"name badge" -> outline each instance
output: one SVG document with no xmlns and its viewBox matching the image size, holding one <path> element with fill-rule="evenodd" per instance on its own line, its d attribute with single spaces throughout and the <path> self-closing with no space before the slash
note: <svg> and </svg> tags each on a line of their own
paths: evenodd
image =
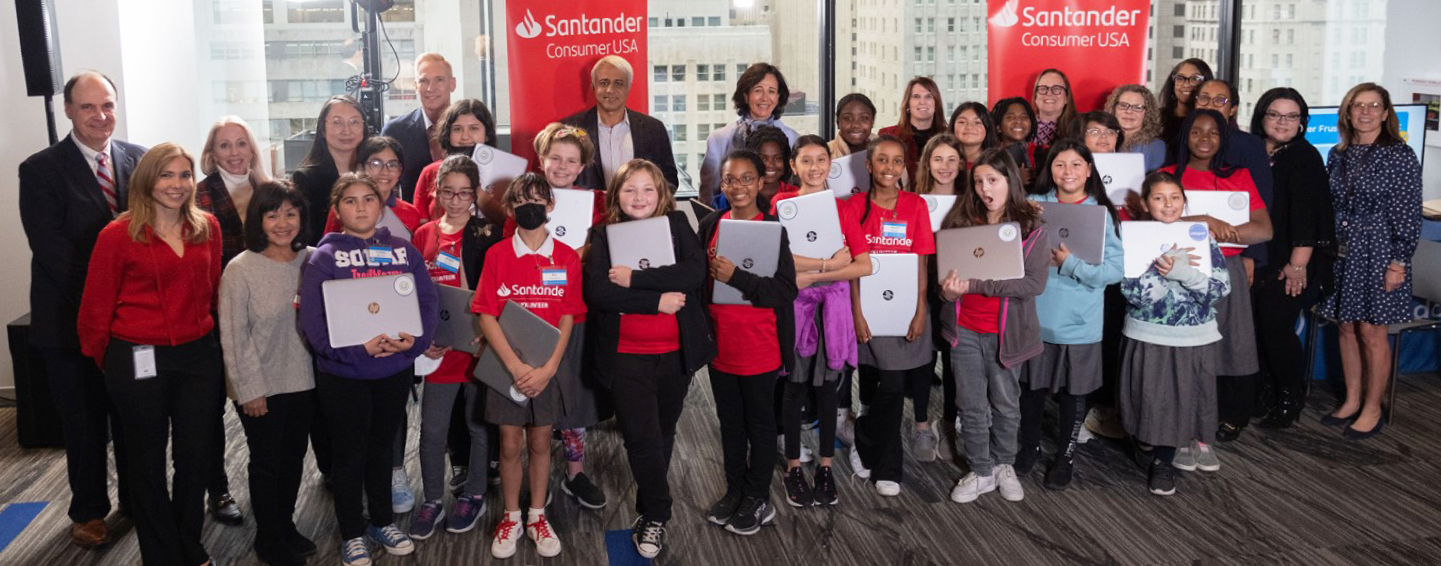
<svg viewBox="0 0 1441 566">
<path fill-rule="evenodd" d="M 904 239 L 907 235 L 907 223 L 904 221 L 884 221 L 882 227 L 882 237 Z"/>
<path fill-rule="evenodd" d="M 547 286 L 554 285 L 567 285 L 567 274 L 565 268 L 547 268 L 542 270 L 542 284 Z"/>
<path fill-rule="evenodd" d="M 461 262 L 459 258 L 446 252 L 442 251 L 437 254 L 436 261 L 437 266 L 451 273 L 457 273 L 460 268 Z"/>
<path fill-rule="evenodd" d="M 370 263 L 386 265 L 392 264 L 394 260 L 391 248 L 380 246 L 372 246 L 367 249 L 367 258 Z"/>
<path fill-rule="evenodd" d="M 157 371 L 155 354 L 153 346 L 147 345 L 133 346 L 134 377 L 138 380 L 153 378 L 157 376 Z"/>
</svg>

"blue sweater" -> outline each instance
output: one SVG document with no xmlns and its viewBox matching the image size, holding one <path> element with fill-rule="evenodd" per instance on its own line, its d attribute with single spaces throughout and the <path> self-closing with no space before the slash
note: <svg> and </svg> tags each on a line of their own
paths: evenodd
<svg viewBox="0 0 1441 566">
<path fill-rule="evenodd" d="M 1043 293 L 1036 298 L 1043 342 L 1054 344 L 1092 344 L 1102 341 L 1104 301 L 1104 291 L 1107 286 L 1121 281 L 1123 273 L 1123 250 L 1118 233 L 1113 224 L 1105 235 L 1104 261 L 1102 265 L 1089 264 L 1072 253 L 1059 268 L 1053 265 L 1048 268 L 1050 273 Z M 1055 191 L 1042 195 L 1031 196 L 1032 200 L 1039 202 L 1058 202 Z M 1081 204 L 1098 204 L 1093 198 L 1088 196 Z"/>
</svg>

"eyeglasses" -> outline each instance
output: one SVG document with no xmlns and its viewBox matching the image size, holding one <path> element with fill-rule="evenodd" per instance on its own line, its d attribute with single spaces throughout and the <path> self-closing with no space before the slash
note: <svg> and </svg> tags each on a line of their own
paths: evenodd
<svg viewBox="0 0 1441 566">
<path fill-rule="evenodd" d="M 722 180 L 722 186 L 750 186 L 756 183 L 759 178 L 753 175 L 747 175 L 739 178 L 731 177 L 724 177 Z"/>
<path fill-rule="evenodd" d="M 401 163 L 395 160 L 385 161 L 378 159 L 373 159 L 366 162 L 366 167 L 370 169 L 387 169 L 391 171 L 400 171 L 402 167 Z"/>
<path fill-rule="evenodd" d="M 1065 95 L 1068 88 L 1063 85 L 1040 85 L 1035 88 L 1036 95 Z"/>
<path fill-rule="evenodd" d="M 467 201 L 472 200 L 476 197 L 474 191 L 459 191 L 443 190 L 436 193 L 440 200 L 454 200 Z"/>
<path fill-rule="evenodd" d="M 1268 111 L 1263 115 L 1267 119 L 1280 123 L 1297 122 L 1302 116 L 1298 113 L 1283 114 L 1273 111 Z"/>
<path fill-rule="evenodd" d="M 1356 112 L 1364 113 L 1368 111 L 1372 112 L 1379 113 L 1385 110 L 1385 105 L 1380 102 L 1373 102 L 1369 103 L 1351 103 L 1351 109 Z"/>
<path fill-rule="evenodd" d="M 1214 104 L 1215 106 L 1222 107 L 1226 106 L 1231 102 L 1229 98 L 1225 96 L 1217 96 L 1213 97 L 1205 94 L 1197 94 L 1195 97 L 1196 106 L 1209 106 Z"/>
<path fill-rule="evenodd" d="M 1182 83 L 1199 84 L 1205 81 L 1206 77 L 1198 74 L 1189 76 L 1180 74 L 1176 74 L 1172 76 L 1173 82 Z"/>
<path fill-rule="evenodd" d="M 349 120 L 345 120 L 340 118 L 333 118 L 328 121 L 328 126 L 333 129 L 340 130 L 354 130 L 358 129 L 363 130 L 364 126 L 364 121 L 359 118 L 354 118 Z"/>
<path fill-rule="evenodd" d="M 1119 102 L 1115 106 L 1115 110 L 1122 112 L 1143 112 L 1147 109 L 1145 105 L 1135 105 Z"/>
<path fill-rule="evenodd" d="M 1119 131 L 1109 128 L 1090 128 L 1085 131 L 1085 135 L 1089 137 L 1107 137 L 1112 138 L 1117 137 Z"/>
</svg>

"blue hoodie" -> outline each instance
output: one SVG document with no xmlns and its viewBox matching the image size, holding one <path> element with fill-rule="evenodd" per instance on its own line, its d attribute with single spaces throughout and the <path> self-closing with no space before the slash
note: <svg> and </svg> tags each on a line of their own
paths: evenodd
<svg viewBox="0 0 1441 566">
<path fill-rule="evenodd" d="M 319 371 L 342 377 L 357 379 L 377 379 L 393 375 L 411 366 L 414 360 L 430 346 L 438 322 L 438 296 L 421 253 L 405 240 L 391 236 L 388 229 L 382 227 L 368 240 L 338 232 L 329 233 L 324 236 L 302 271 L 300 295 L 300 321 L 302 329 L 313 351 Z M 321 285 L 327 280 L 395 275 L 409 272 L 414 276 L 422 323 L 423 335 L 415 337 L 414 347 L 405 352 L 381 358 L 370 357 L 363 345 L 333 348 L 329 337 Z M 387 264 L 372 261 L 365 250 L 373 246 L 389 248 L 396 262 Z"/>
<path fill-rule="evenodd" d="M 1053 344 L 1089 344 L 1102 342 L 1105 286 L 1121 282 L 1123 274 L 1123 247 L 1113 223 L 1105 234 L 1104 265 L 1089 264 L 1072 253 L 1059 268 L 1053 265 L 1048 267 L 1051 275 L 1047 280 L 1045 291 L 1036 298 L 1043 342 Z M 1039 202 L 1058 202 L 1055 191 L 1042 195 L 1031 196 L 1032 200 Z M 1094 198 L 1088 195 L 1080 204 L 1097 204 Z"/>
</svg>

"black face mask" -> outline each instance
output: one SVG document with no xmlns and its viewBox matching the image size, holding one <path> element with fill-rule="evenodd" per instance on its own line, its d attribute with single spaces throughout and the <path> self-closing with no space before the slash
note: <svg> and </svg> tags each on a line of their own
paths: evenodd
<svg viewBox="0 0 1441 566">
<path fill-rule="evenodd" d="M 542 227 L 546 222 L 546 217 L 547 213 L 545 205 L 537 203 L 527 203 L 522 205 L 515 207 L 513 211 L 516 223 L 521 229 L 532 230 Z"/>
</svg>

